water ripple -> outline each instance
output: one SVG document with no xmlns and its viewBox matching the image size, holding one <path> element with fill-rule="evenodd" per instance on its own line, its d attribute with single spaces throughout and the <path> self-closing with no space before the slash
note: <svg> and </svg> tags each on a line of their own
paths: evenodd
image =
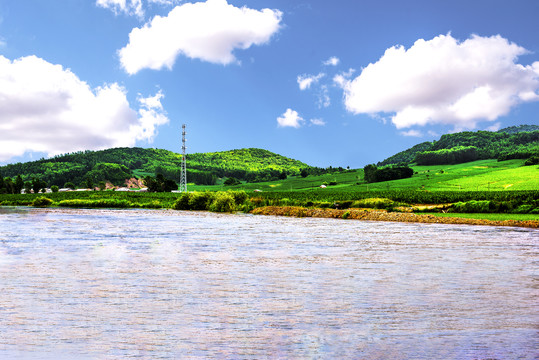
<svg viewBox="0 0 539 360">
<path fill-rule="evenodd" d="M 99 210 L 0 208 L 0 359 L 110 359 L 227 358 L 236 359 L 285 358 L 454 359 L 508 358 L 535 359 L 538 353 L 538 230 L 471 226 L 366 222 L 329 219 L 263 217 L 155 210 Z"/>
</svg>

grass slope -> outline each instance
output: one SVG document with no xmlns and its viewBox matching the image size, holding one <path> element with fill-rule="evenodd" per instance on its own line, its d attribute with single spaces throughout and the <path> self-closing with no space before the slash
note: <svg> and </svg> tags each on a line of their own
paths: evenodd
<svg viewBox="0 0 539 360">
<path fill-rule="evenodd" d="M 257 189 L 266 192 L 284 191 L 327 190 L 343 191 L 402 190 L 455 191 L 520 190 L 539 190 L 539 168 L 535 166 L 522 166 L 525 160 L 509 160 L 499 162 L 495 160 L 481 160 L 478 161 L 454 165 L 412 166 L 416 173 L 412 178 L 368 184 L 363 181 L 363 170 L 354 170 L 346 172 L 307 177 L 293 176 L 281 181 L 254 183 L 245 183 L 232 187 L 226 187 L 221 185 L 209 186 L 189 186 L 189 190 L 220 190 L 229 188 L 251 190 Z M 337 185 L 329 186 L 325 189 L 320 189 L 320 185 L 336 181 Z"/>
</svg>

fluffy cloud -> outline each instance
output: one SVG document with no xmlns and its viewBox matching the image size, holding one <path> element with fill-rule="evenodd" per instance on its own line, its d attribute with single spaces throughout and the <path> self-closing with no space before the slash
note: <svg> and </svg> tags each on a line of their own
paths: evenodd
<svg viewBox="0 0 539 360">
<path fill-rule="evenodd" d="M 0 160 L 4 161 L 27 152 L 44 152 L 50 156 L 63 153 L 89 149 L 93 150 L 123 146 L 134 146 L 137 140 L 152 141 L 157 127 L 169 121 L 164 112 L 160 102 L 163 95 L 160 91 L 154 96 L 146 98 L 139 96 L 140 109 L 136 110 L 132 109 L 126 97 L 126 91 L 116 83 L 106 85 L 93 89 L 69 70 L 34 56 L 25 57 L 12 61 L 0 55 Z"/>
<path fill-rule="evenodd" d="M 175 7 L 166 17 L 156 16 L 153 20 L 142 27 L 133 29 L 129 35 L 129 43 L 118 52 L 121 64 L 127 73 L 134 74 L 145 68 L 157 70 L 164 68 L 171 69 L 177 56 L 182 55 L 192 58 L 225 65 L 237 61 L 232 52 L 236 49 L 246 49 L 253 45 L 259 45 L 267 43 L 270 39 L 280 28 L 282 14 L 279 10 L 264 9 L 260 11 L 247 8 L 238 8 L 228 4 L 226 0 L 207 0 L 206 2 L 188 3 Z"/>
<path fill-rule="evenodd" d="M 329 59 L 323 62 L 323 65 L 330 66 L 336 66 L 340 63 L 340 59 L 336 57 L 330 57 Z"/>
<path fill-rule="evenodd" d="M 413 46 L 407 50 L 401 46 L 388 48 L 378 62 L 369 65 L 353 80 L 347 80 L 343 77 L 334 80 L 344 88 L 346 109 L 354 113 L 393 113 L 392 121 L 397 128 L 407 128 L 415 125 L 422 126 L 430 124 L 448 124 L 460 129 L 474 129 L 478 121 L 492 121 L 506 114 L 519 103 L 539 100 L 539 61 L 527 66 L 515 63 L 518 56 L 528 53 L 525 49 L 499 36 L 486 37 L 474 36 L 461 43 L 449 35 L 441 35 L 431 40 L 417 40 Z"/>
<path fill-rule="evenodd" d="M 325 74 L 324 73 L 320 73 L 317 75 L 309 75 L 305 74 L 297 76 L 297 82 L 299 86 L 300 90 L 304 90 L 308 89 L 314 84 L 318 82 L 321 78 L 325 76 Z"/>
<path fill-rule="evenodd" d="M 279 127 L 291 127 L 298 128 L 302 126 L 304 122 L 304 119 L 300 116 L 299 116 L 298 112 L 289 108 L 285 111 L 286 112 L 276 119 Z"/>
</svg>

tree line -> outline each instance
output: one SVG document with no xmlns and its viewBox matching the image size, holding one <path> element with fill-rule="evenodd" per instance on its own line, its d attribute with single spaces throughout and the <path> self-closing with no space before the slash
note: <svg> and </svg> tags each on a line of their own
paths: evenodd
<svg viewBox="0 0 539 360">
<path fill-rule="evenodd" d="M 415 155 L 415 162 L 419 165 L 431 165 L 452 164 L 456 164 L 473 161 L 477 160 L 479 156 L 477 147 L 473 146 L 457 146 L 450 149 L 443 149 L 432 151 L 428 151 L 420 152 Z"/>
<path fill-rule="evenodd" d="M 379 168 L 375 164 L 370 164 L 364 167 L 364 178 L 366 182 L 370 183 L 388 181 L 395 180 L 412 177 L 414 173 L 413 169 L 404 164 L 390 166 Z"/>
<path fill-rule="evenodd" d="M 511 159 L 527 159 L 532 156 L 539 154 L 539 131 L 535 126 L 525 125 L 527 126 L 514 127 L 494 132 L 485 131 L 469 132 L 470 131 L 444 135 L 437 141 L 420 143 L 411 148 L 396 154 L 377 164 L 381 166 L 392 164 L 397 164 L 402 162 L 410 164 L 417 160 L 417 154 L 427 152 L 427 157 L 431 160 L 435 155 L 442 161 L 451 161 L 446 159 L 446 157 L 456 156 L 458 158 L 462 155 L 463 159 L 454 161 L 472 161 L 467 159 L 475 157 L 475 160 L 490 159 L 497 159 L 500 161 Z M 471 151 L 468 153 L 451 153 L 463 147 L 476 147 L 475 151 Z M 449 150 L 451 154 L 441 152 L 434 155 L 428 152 L 436 152 L 443 150 Z M 418 155 L 421 162 L 421 160 L 424 155 Z"/>
</svg>

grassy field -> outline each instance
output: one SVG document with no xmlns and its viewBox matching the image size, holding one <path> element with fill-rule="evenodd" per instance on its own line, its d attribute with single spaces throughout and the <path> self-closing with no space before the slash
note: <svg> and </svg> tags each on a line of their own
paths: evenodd
<svg viewBox="0 0 539 360">
<path fill-rule="evenodd" d="M 231 187 L 226 187 L 222 185 L 204 186 L 190 184 L 188 189 L 192 191 L 238 189 L 249 191 L 260 190 L 265 192 L 286 191 L 301 191 L 319 189 L 321 184 L 334 182 L 338 185 L 328 186 L 326 190 L 349 191 L 396 190 L 458 191 L 482 191 L 505 190 L 539 190 L 539 168 L 535 166 L 522 166 L 525 160 L 510 160 L 499 162 L 495 160 L 481 160 L 478 161 L 454 165 L 412 166 L 416 174 L 411 178 L 392 181 L 368 184 L 363 181 L 363 169 L 318 176 L 298 177 L 290 177 L 285 180 L 259 183 L 245 183 Z"/>
<path fill-rule="evenodd" d="M 539 221 L 539 215 L 535 214 L 516 214 L 496 213 L 492 214 L 488 213 L 424 213 L 441 217 L 449 217 L 464 218 L 485 220 L 500 221 L 508 220 L 527 221 Z"/>
</svg>

